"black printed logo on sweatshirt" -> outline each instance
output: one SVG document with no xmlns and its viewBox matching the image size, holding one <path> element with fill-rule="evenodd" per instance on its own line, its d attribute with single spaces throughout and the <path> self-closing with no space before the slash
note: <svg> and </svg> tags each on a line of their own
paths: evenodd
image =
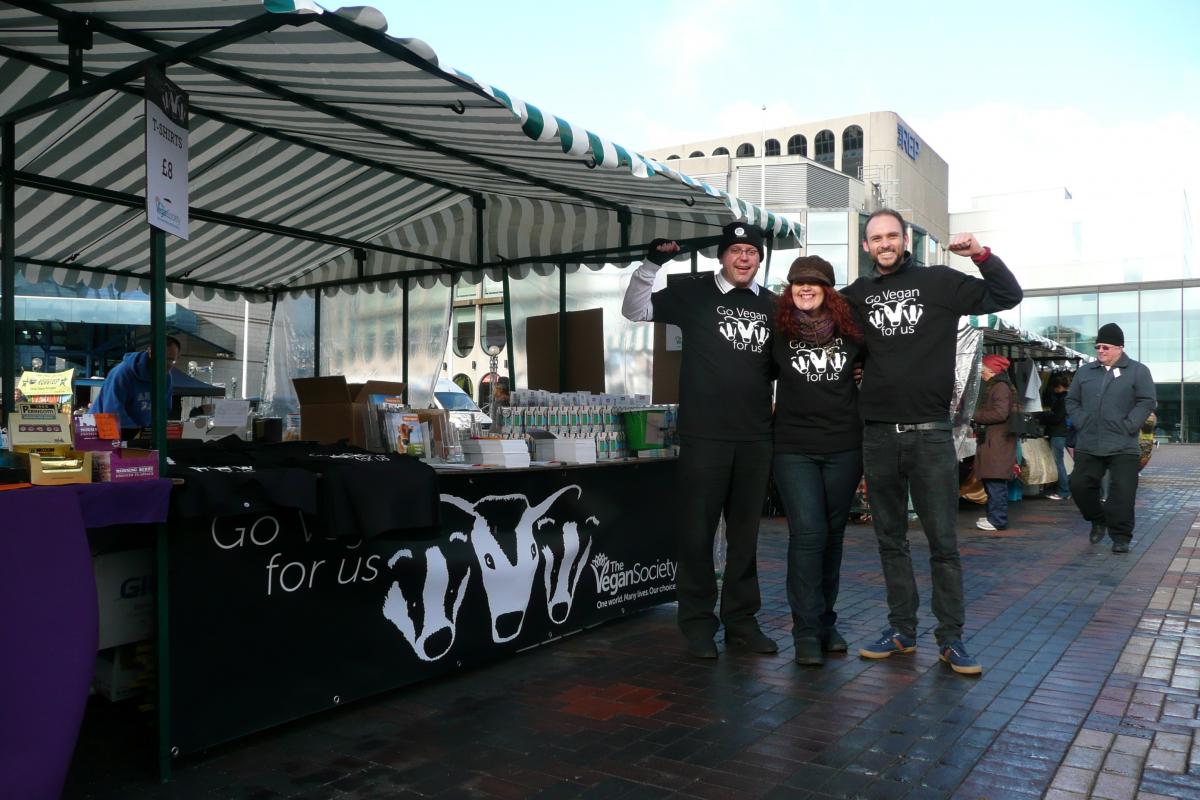
<svg viewBox="0 0 1200 800">
<path fill-rule="evenodd" d="M 746 309 L 717 306 L 717 312 L 720 317 L 718 329 L 722 336 L 732 343 L 736 350 L 761 353 L 770 336 L 767 314 Z"/>
<path fill-rule="evenodd" d="M 789 348 L 792 352 L 790 363 L 793 369 L 809 382 L 830 381 L 838 381 L 848 361 L 848 356 L 844 349 L 844 342 L 840 337 L 823 346 L 811 347 L 805 343 L 794 340 L 789 341 Z"/>
<path fill-rule="evenodd" d="M 919 302 L 920 291 L 915 289 L 885 291 L 879 294 L 867 296 L 864 301 L 871 307 L 868 316 L 869 323 L 884 336 L 906 335 L 914 333 L 917 325 L 924 313 L 924 305 Z"/>
</svg>

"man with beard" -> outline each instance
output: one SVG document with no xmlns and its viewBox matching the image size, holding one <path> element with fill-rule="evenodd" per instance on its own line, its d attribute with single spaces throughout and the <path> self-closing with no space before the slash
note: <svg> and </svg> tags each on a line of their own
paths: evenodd
<svg viewBox="0 0 1200 800">
<path fill-rule="evenodd" d="M 755 618 L 761 604 L 756 557 L 757 537 L 772 456 L 772 418 L 770 320 L 775 296 L 755 281 L 763 253 L 763 233 L 758 227 L 739 220 L 724 227 L 717 251 L 721 269 L 717 274 L 685 278 L 651 293 L 656 271 L 682 249 L 676 241 L 653 240 L 645 261 L 633 272 L 621 313 L 632 321 L 656 321 L 680 326 L 684 342 L 680 380 L 680 401 L 677 425 L 681 443 L 678 470 L 683 501 L 677 521 L 678 565 L 676 580 L 678 622 L 691 657 L 717 658 L 714 636 L 723 623 L 727 646 L 767 654 L 777 652 L 777 643 L 762 632 Z M 714 611 L 717 595 L 713 556 L 715 534 L 722 512 L 726 520 L 727 552 L 719 620 Z"/>
<path fill-rule="evenodd" d="M 962 674 L 981 674 L 982 668 L 963 646 L 964 604 L 960 558 L 957 544 L 958 470 L 951 420 L 958 324 L 963 315 L 989 313 L 1014 307 L 1022 300 L 1022 290 L 1008 268 L 970 233 L 954 234 L 948 247 L 954 253 L 972 258 L 984 278 L 978 279 L 945 266 L 917 267 L 907 249 L 909 241 L 903 217 L 893 209 L 880 209 L 867 218 L 863 248 L 875 264 L 872 274 L 858 279 L 843 291 L 860 313 L 867 353 L 860 390 L 860 413 L 864 423 L 863 447 L 864 469 L 886 585 L 890 625 L 877 640 L 860 649 L 861 657 L 879 659 L 916 650 L 918 594 L 909 550 L 907 509 L 909 493 L 929 544 L 932 581 L 932 609 L 938 622 L 935 634 L 941 660 Z"/>
</svg>

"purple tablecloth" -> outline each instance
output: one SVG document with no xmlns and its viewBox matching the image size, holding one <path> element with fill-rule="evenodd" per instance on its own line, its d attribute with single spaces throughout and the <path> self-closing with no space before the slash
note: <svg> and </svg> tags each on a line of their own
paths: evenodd
<svg viewBox="0 0 1200 800">
<path fill-rule="evenodd" d="M 60 797 L 88 697 L 98 644 L 98 607 L 90 549 L 85 529 L 124 523 L 165 522 L 171 484 L 169 479 L 136 483 L 33 488 L 0 492 L 0 655 L 0 793 L 4 796 L 31 800 Z"/>
</svg>

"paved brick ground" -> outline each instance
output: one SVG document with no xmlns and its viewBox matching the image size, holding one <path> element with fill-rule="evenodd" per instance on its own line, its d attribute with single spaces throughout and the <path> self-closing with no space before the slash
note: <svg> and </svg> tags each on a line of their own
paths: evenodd
<svg viewBox="0 0 1200 800">
<path fill-rule="evenodd" d="M 673 626 L 673 606 L 653 610 L 480 670 L 395 693 L 226 746 L 180 765 L 173 784 L 150 783 L 148 763 L 131 759 L 129 741 L 145 734 L 126 718 L 110 717 L 100 701 L 92 711 L 66 796 L 105 798 L 382 798 L 386 797 L 791 798 L 1111 798 L 1200 797 L 1200 740 L 1195 737 L 1200 690 L 1200 447 L 1161 447 L 1143 476 L 1133 554 L 1115 557 L 1105 545 L 1091 546 L 1073 504 L 1038 499 L 1014 504 L 1011 530 L 988 534 L 972 528 L 979 510 L 964 508 L 960 516 L 968 609 L 967 644 L 986 667 L 982 678 L 959 677 L 937 660 L 928 608 L 928 550 L 918 532 L 912 548 L 922 586 L 922 628 L 916 655 L 879 661 L 834 657 L 821 668 L 801 668 L 792 663 L 782 564 L 786 530 L 781 520 L 764 521 L 761 552 L 765 628 L 785 645 L 778 657 L 723 654 L 715 664 L 686 659 Z M 843 574 L 840 627 L 854 648 L 886 625 L 884 591 L 870 525 L 850 528 Z"/>
</svg>

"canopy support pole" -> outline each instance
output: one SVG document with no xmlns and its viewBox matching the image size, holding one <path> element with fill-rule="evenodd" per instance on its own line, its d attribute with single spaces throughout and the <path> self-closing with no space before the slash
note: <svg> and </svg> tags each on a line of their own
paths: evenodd
<svg viewBox="0 0 1200 800">
<path fill-rule="evenodd" d="M 314 299 L 314 335 L 313 340 L 314 356 L 313 373 L 314 377 L 320 377 L 321 371 L 322 317 L 322 290 L 319 288 L 315 290 Z"/>
<path fill-rule="evenodd" d="M 515 356 L 511 304 L 510 281 L 509 270 L 505 267 L 502 274 L 503 307 L 507 360 L 507 370 L 509 381 L 509 388 L 510 392 L 516 388 L 515 379 Z"/>
<path fill-rule="evenodd" d="M 166 428 L 171 399 L 167 397 L 166 346 L 166 244 L 164 231 L 150 227 L 151 294 L 151 365 L 153 384 L 152 404 L 152 442 L 158 452 L 160 476 L 164 474 L 167 463 L 167 447 Z M 172 747 L 171 742 L 171 669 L 169 639 L 169 560 L 167 526 L 161 523 L 156 526 L 156 550 L 157 678 L 158 768 L 160 782 L 167 782 L 171 776 Z"/>
<path fill-rule="evenodd" d="M 14 393 L 16 382 L 15 269 L 15 124 L 10 122 L 3 125 L 2 157 L 2 185 L 0 189 L 0 235 L 2 242 L 0 257 L 0 292 L 2 296 L 0 303 L 0 383 L 3 392 L 2 415 L 5 421 L 14 408 Z"/>
<path fill-rule="evenodd" d="M 559 264 L 559 304 L 558 317 L 559 321 L 558 330 L 558 392 L 569 391 L 566 386 L 567 372 L 567 350 L 569 338 L 567 315 L 567 280 L 566 263 Z"/>
<path fill-rule="evenodd" d="M 698 255 L 699 255 L 697 250 L 693 250 L 690 254 L 690 270 L 692 274 L 697 273 L 698 269 Z"/>
<path fill-rule="evenodd" d="M 771 241 L 769 239 L 766 243 L 766 260 L 762 283 L 763 287 L 767 286 L 770 272 L 773 249 Z"/>
<path fill-rule="evenodd" d="M 407 405 L 409 401 L 409 346 L 410 342 L 409 333 L 410 298 L 410 288 L 408 280 L 402 280 L 401 284 L 402 290 L 402 315 L 401 326 L 402 369 L 401 378 L 404 386 L 403 391 L 404 404 Z"/>
</svg>

